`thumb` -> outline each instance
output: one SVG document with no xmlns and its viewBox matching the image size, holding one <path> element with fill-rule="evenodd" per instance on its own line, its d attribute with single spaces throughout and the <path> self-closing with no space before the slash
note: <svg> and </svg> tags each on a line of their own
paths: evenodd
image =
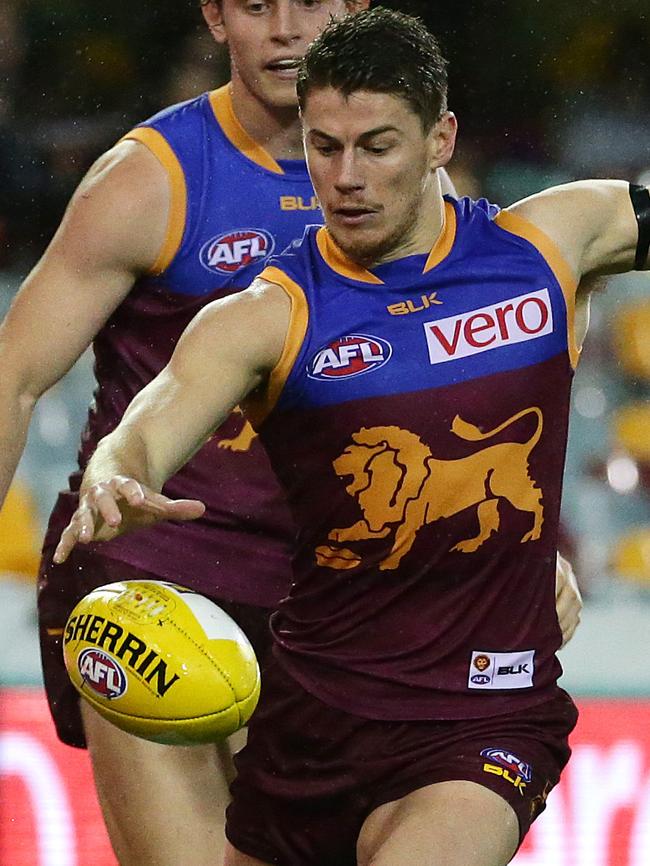
<svg viewBox="0 0 650 866">
<path fill-rule="evenodd" d="M 204 503 L 198 500 L 188 499 L 180 499 L 176 500 L 168 500 L 166 507 L 169 519 L 185 521 L 194 520 L 201 517 L 205 512 L 206 508 Z"/>
</svg>

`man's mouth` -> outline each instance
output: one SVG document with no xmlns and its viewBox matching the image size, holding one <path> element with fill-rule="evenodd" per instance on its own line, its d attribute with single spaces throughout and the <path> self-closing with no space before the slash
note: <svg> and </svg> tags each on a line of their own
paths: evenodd
<svg viewBox="0 0 650 866">
<path fill-rule="evenodd" d="M 332 212 L 339 221 L 348 224 L 354 225 L 365 221 L 378 212 L 375 208 L 360 206 L 346 206 L 334 208 Z"/>
<path fill-rule="evenodd" d="M 300 62 L 300 58 L 291 57 L 293 58 L 285 58 L 272 61 L 266 64 L 266 69 L 267 69 L 277 74 L 287 76 L 294 76 L 297 72 Z"/>
</svg>

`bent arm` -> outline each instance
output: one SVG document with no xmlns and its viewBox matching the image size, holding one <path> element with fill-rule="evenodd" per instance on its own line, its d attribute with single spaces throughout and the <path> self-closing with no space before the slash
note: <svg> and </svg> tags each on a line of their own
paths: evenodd
<svg viewBox="0 0 650 866">
<path fill-rule="evenodd" d="M 102 440 L 88 464 L 81 486 L 80 506 L 62 537 L 55 559 L 62 562 L 78 541 L 105 540 L 118 534 L 161 519 L 191 519 L 202 514 L 202 505 L 191 500 L 171 501 L 159 493 L 163 485 L 204 443 L 248 393 L 261 385 L 280 358 L 289 325 L 291 305 L 288 297 L 279 286 L 258 280 L 246 291 L 206 306 L 195 318 L 183 334 L 168 365 L 133 400 L 116 429 Z"/>
<path fill-rule="evenodd" d="M 544 231 L 556 244 L 573 270 L 578 281 L 585 277 L 626 272 L 634 268 L 638 236 L 638 226 L 630 196 L 628 182 L 613 180 L 586 180 L 567 184 L 551 188 L 514 204 L 509 210 L 517 213 Z M 593 286 L 593 282 L 585 281 L 582 285 Z"/>
<path fill-rule="evenodd" d="M 154 262 L 164 239 L 169 201 L 168 181 L 164 169 L 146 148 L 133 142 L 122 142 L 99 159 L 74 194 L 59 229 L 41 260 L 24 282 L 0 328 L 0 506 L 3 501 L 23 450 L 33 408 L 38 398 L 68 371 L 131 288 L 134 279 Z"/>
</svg>

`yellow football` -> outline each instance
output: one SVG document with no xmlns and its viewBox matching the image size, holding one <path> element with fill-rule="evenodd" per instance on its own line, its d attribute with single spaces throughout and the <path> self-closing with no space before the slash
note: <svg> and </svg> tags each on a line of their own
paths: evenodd
<svg viewBox="0 0 650 866">
<path fill-rule="evenodd" d="M 172 583 L 144 580 L 117 582 L 97 588 L 82 599 L 73 610 L 66 624 L 63 649 L 65 664 L 72 682 L 82 696 L 105 718 L 129 733 L 164 744 L 188 745 L 221 740 L 242 727 L 251 716 L 259 697 L 260 675 L 254 651 L 242 630 L 224 611 L 206 597 Z"/>
</svg>

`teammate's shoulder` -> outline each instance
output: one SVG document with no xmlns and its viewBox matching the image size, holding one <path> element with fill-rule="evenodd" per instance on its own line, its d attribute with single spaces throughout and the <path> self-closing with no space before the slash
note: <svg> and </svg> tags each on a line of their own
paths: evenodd
<svg viewBox="0 0 650 866">
<path fill-rule="evenodd" d="M 268 260 L 267 264 L 276 266 L 281 268 L 283 265 L 296 266 L 302 261 L 308 260 L 313 256 L 317 235 L 324 226 L 316 224 L 310 224 L 305 226 L 302 234 L 299 238 L 295 239 L 279 253 L 273 256 Z"/>
<path fill-rule="evenodd" d="M 149 117 L 139 123 L 136 128 L 140 126 L 156 126 L 160 124 L 167 124 L 189 116 L 194 113 L 201 111 L 209 100 L 209 93 L 205 92 L 195 97 L 171 105 L 161 109 Z"/>
</svg>

